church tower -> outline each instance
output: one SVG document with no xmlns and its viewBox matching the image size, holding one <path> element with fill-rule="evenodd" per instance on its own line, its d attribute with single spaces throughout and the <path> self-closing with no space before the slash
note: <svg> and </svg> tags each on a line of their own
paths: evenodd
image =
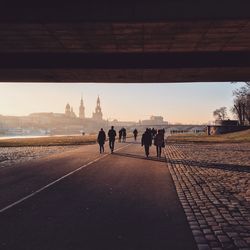
<svg viewBox="0 0 250 250">
<path fill-rule="evenodd" d="M 93 114 L 93 119 L 97 121 L 102 121 L 102 117 L 103 115 L 101 109 L 100 103 L 100 99 L 98 95 L 97 102 L 97 104 L 95 110 L 95 112 Z"/>
<path fill-rule="evenodd" d="M 85 117 L 85 108 L 83 102 L 83 98 L 81 97 L 80 105 L 79 110 L 79 117 L 80 119 L 84 119 Z"/>
<path fill-rule="evenodd" d="M 70 116 L 72 118 L 76 118 L 76 115 L 73 110 L 73 107 L 71 107 Z"/>
</svg>

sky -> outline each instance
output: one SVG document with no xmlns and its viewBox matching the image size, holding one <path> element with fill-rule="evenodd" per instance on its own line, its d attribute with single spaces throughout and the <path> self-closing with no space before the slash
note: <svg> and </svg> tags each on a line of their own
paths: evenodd
<svg viewBox="0 0 250 250">
<path fill-rule="evenodd" d="M 232 94 L 233 90 L 243 85 L 243 83 L 233 83 L 228 82 L 220 83 L 195 83 L 175 83 L 133 84 L 81 83 L 68 83 L 64 84 L 60 83 L 31 83 L 27 84 L 21 83 L 0 83 L 0 115 L 14 115 L 19 116 L 37 112 L 46 112 L 63 113 L 68 102 L 72 106 L 77 116 L 80 103 L 81 95 L 83 96 L 86 117 L 91 117 L 96 105 L 97 96 L 100 96 L 103 118 L 110 120 L 117 119 L 120 121 L 137 121 L 147 119 L 152 115 L 156 115 L 163 116 L 165 121 L 173 123 L 185 123 L 202 124 L 214 121 L 213 112 L 216 109 L 224 106 L 228 108 L 229 118 L 233 118 L 230 109 L 233 105 L 233 98 Z"/>
</svg>

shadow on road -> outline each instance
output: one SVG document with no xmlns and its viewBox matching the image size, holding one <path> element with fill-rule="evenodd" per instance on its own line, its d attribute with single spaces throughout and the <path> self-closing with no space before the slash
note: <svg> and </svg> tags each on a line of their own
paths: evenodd
<svg viewBox="0 0 250 250">
<path fill-rule="evenodd" d="M 148 159 L 146 156 L 136 155 L 127 153 L 123 153 L 117 152 L 114 154 L 117 155 L 127 157 L 140 159 L 145 160 L 149 161 L 148 160 L 160 162 L 166 162 L 165 159 L 165 157 L 160 158 L 160 159 L 156 157 L 150 157 L 149 155 Z"/>
<path fill-rule="evenodd" d="M 246 172 L 250 173 L 250 166 L 246 166 L 234 164 L 219 163 L 207 162 L 202 162 L 190 160 L 182 159 L 174 159 L 168 158 L 166 155 L 166 160 L 164 160 L 168 163 L 175 164 L 182 164 L 190 166 L 200 167 L 205 168 L 212 168 L 225 170 L 229 171 L 240 172 Z"/>
<path fill-rule="evenodd" d="M 138 141 L 128 141 L 124 142 L 118 142 L 120 143 L 133 144 L 142 144 Z"/>
</svg>

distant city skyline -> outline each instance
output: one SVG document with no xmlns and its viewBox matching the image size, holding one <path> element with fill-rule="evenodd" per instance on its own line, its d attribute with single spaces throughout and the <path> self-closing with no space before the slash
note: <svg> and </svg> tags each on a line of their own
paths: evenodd
<svg viewBox="0 0 250 250">
<path fill-rule="evenodd" d="M 233 100 L 232 91 L 242 85 L 242 83 L 233 84 L 227 82 L 223 83 L 190 83 L 134 84 L 80 83 L 63 84 L 59 83 L 52 84 L 44 83 L 25 84 L 23 83 L 0 83 L 0 115 L 10 115 L 21 116 L 31 114 L 29 113 L 44 112 L 63 113 L 68 102 L 78 117 L 81 97 L 82 96 L 85 109 L 85 116 L 90 118 L 95 110 L 96 102 L 99 94 L 104 119 L 109 120 L 117 119 L 120 121 L 135 121 L 149 119 L 151 115 L 156 115 L 163 116 L 164 120 L 173 123 L 184 123 L 202 124 L 214 120 L 213 115 L 213 111 L 218 108 L 224 106 L 228 108 L 229 118 L 233 118 L 229 109 L 233 106 Z"/>
</svg>

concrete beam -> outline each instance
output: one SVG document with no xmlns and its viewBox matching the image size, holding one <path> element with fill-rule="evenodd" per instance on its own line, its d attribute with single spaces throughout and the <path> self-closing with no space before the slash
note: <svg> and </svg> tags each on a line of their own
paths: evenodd
<svg viewBox="0 0 250 250">
<path fill-rule="evenodd" d="M 172 52 L 168 53 L 91 53 L 15 53 L 0 53 L 0 68 L 3 69 L 112 69 L 163 69 L 202 68 L 225 67 L 250 67 L 250 51 L 246 52 L 237 51 L 239 52 L 198 52 L 176 53 Z"/>
<path fill-rule="evenodd" d="M 0 69 L 0 84 L 3 82 L 45 82 L 58 83 L 65 82 L 69 83 L 80 82 L 80 83 L 87 82 L 110 83 L 160 83 L 183 82 L 208 82 L 243 81 L 250 81 L 250 67 L 219 67 L 214 68 L 193 68 L 171 69 Z"/>
<path fill-rule="evenodd" d="M 111 0 L 107 1 L 99 0 L 66 1 L 52 0 L 54 1 L 44 0 L 37 1 L 31 0 L 7 0 L 1 5 L 0 12 L 0 22 L 7 21 L 22 22 L 30 22 L 37 21 L 46 22 L 50 21 L 65 22 L 73 21 L 100 22 L 109 22 L 116 21 L 135 22 L 148 21 L 153 22 L 171 20 L 203 20 L 207 19 L 211 20 L 226 19 L 246 19 L 250 17 L 250 4 L 249 0 L 177 0 L 133 0 L 119 1 Z"/>
<path fill-rule="evenodd" d="M 249 36 L 250 0 L 128 0 L 124 1 L 114 0 L 82 0 L 76 1 L 52 0 L 2 0 L 0 11 L 0 81 L 36 82 L 158 82 L 201 81 L 250 81 L 250 57 Z"/>
</svg>

